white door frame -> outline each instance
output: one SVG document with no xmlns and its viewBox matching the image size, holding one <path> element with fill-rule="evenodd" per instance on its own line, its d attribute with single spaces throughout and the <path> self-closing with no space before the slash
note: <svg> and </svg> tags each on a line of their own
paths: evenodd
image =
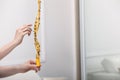
<svg viewBox="0 0 120 80">
<path fill-rule="evenodd" d="M 85 20 L 84 22 L 85 18 L 84 19 L 85 15 L 85 12 L 84 14 L 85 7 L 84 9 L 85 4 L 85 0 L 79 0 L 79 15 L 80 29 L 80 53 L 81 55 L 80 56 L 81 60 L 80 58 L 81 62 L 80 60 L 81 68 L 81 80 L 87 80 L 86 77 L 86 63 L 85 56 L 86 56 L 85 53 L 86 55 L 85 46 Z"/>
</svg>

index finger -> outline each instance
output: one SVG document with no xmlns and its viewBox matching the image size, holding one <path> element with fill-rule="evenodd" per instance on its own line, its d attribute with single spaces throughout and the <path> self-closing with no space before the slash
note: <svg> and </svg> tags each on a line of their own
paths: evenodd
<svg viewBox="0 0 120 80">
<path fill-rule="evenodd" d="M 32 24 L 28 24 L 25 26 L 32 26 Z"/>
<path fill-rule="evenodd" d="M 28 25 L 24 25 L 20 28 L 23 30 L 24 29 L 32 26 L 32 24 L 26 24 Z"/>
</svg>

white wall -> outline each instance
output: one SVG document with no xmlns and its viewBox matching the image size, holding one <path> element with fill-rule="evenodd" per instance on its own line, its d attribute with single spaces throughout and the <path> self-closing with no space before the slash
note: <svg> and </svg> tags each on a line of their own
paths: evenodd
<svg viewBox="0 0 120 80">
<path fill-rule="evenodd" d="M 96 69 L 99 65 L 100 68 L 100 62 L 102 59 L 103 58 L 107 56 L 115 56 L 113 55 L 119 56 L 120 52 L 120 22 L 120 1 L 118 0 L 85 0 L 85 27 L 86 43 L 86 51 L 87 63 L 88 61 L 87 66 L 89 66 L 89 70 L 93 69 L 96 65 Z M 95 64 L 90 64 L 93 63 Z M 95 66 L 90 66 L 93 65 Z"/>
<path fill-rule="evenodd" d="M 45 26 L 46 38 L 45 36 L 46 42 L 46 54 L 47 60 L 45 64 L 44 63 L 41 69 L 40 76 L 55 77 L 59 76 L 64 77 L 68 77 L 68 80 L 76 80 L 76 70 L 75 53 L 76 55 L 75 50 L 75 32 L 74 9 L 74 0 L 45 0 L 45 11 L 46 13 L 45 24 L 46 22 Z"/>
<path fill-rule="evenodd" d="M 46 62 L 42 65 L 41 69 L 42 70 L 38 73 L 40 77 L 67 77 L 68 79 L 69 80 L 76 80 L 76 63 L 75 38 L 75 10 L 74 0 L 45 0 L 45 23 L 43 27 L 45 27 L 45 34 L 46 58 Z M 17 28 L 22 25 L 27 23 L 31 23 L 33 24 L 34 22 L 37 10 L 36 1 L 38 0 L 2 0 L 0 3 L 0 27 L 1 25 L 0 30 L 0 46 L 1 46 L 6 43 L 13 39 L 16 28 Z M 25 36 L 23 43 L 13 51 L 12 51 L 10 55 L 3 59 L 0 64 L 2 65 L 6 65 L 19 63 L 24 61 L 28 59 L 35 59 L 35 49 L 33 43 L 33 34 L 29 37 Z"/>
</svg>

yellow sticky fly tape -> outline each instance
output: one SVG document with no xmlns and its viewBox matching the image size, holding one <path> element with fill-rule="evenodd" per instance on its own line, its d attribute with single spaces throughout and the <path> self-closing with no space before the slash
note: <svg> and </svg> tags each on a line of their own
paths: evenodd
<svg viewBox="0 0 120 80">
<path fill-rule="evenodd" d="M 39 56 L 41 55 L 36 54 L 36 64 L 38 68 L 41 66 L 40 61 L 40 57 Z"/>
<path fill-rule="evenodd" d="M 38 11 L 34 25 L 34 43 L 36 51 L 36 63 L 37 67 L 40 67 L 41 66 L 40 57 L 40 44 L 37 38 L 38 34 L 38 30 L 40 25 L 40 12 L 41 4 L 41 0 L 38 0 Z"/>
</svg>

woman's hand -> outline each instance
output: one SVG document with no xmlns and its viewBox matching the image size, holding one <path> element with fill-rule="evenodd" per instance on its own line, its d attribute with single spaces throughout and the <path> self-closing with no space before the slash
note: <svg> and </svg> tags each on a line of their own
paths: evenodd
<svg viewBox="0 0 120 80">
<path fill-rule="evenodd" d="M 31 60 L 28 61 L 22 64 L 18 65 L 18 72 L 23 73 L 24 73 L 31 70 L 35 70 L 37 73 L 40 69 L 40 67 L 37 67 L 35 61 Z"/>
<path fill-rule="evenodd" d="M 31 60 L 30 60 L 26 62 L 25 63 L 16 65 L 8 66 L 0 66 L 0 78 L 6 77 L 19 73 L 24 73 L 31 70 L 35 70 L 37 73 L 40 69 L 40 67 L 37 67 L 35 61 Z"/>
<path fill-rule="evenodd" d="M 31 24 L 26 24 L 28 25 L 24 25 L 20 27 L 17 29 L 15 34 L 14 41 L 16 44 L 17 45 L 18 45 L 22 42 L 23 38 L 26 34 L 30 35 L 32 30 L 30 27 L 33 25 Z"/>
</svg>

